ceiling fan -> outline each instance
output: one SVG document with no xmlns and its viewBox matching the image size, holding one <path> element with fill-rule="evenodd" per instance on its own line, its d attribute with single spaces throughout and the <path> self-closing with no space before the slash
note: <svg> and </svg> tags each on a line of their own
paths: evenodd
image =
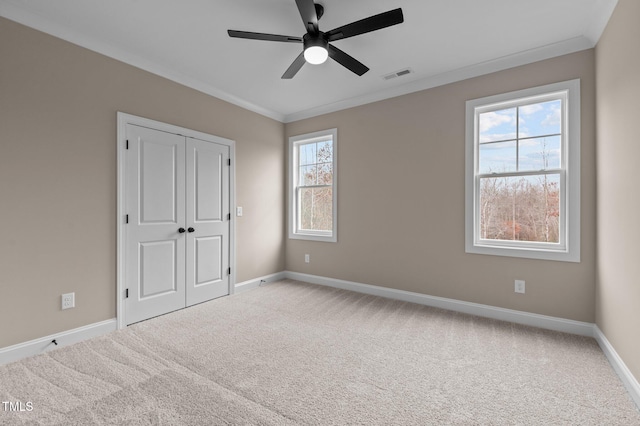
<svg viewBox="0 0 640 426">
<path fill-rule="evenodd" d="M 396 25 L 404 21 L 402 9 L 400 8 L 379 14 L 324 32 L 319 30 L 318 22 L 324 12 L 324 7 L 311 0 L 295 0 L 307 32 L 301 37 L 279 35 L 233 30 L 228 30 L 229 37 L 259 40 L 284 42 L 303 43 L 303 50 L 280 78 L 285 79 L 292 79 L 305 63 L 320 64 L 326 61 L 327 57 L 330 57 L 351 71 L 360 76 L 370 69 L 354 58 L 329 43 L 335 41 Z"/>
</svg>

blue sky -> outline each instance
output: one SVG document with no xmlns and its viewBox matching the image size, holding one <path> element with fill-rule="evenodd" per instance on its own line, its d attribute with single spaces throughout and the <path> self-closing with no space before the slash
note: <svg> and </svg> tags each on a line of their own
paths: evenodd
<svg viewBox="0 0 640 426">
<path fill-rule="evenodd" d="M 479 114 L 479 128 L 480 133 L 479 168 L 479 173 L 527 171 L 560 168 L 561 141 L 559 134 L 561 130 L 561 100 L 554 100 L 524 106 L 505 109 Z M 518 125 L 515 124 L 518 116 Z"/>
</svg>

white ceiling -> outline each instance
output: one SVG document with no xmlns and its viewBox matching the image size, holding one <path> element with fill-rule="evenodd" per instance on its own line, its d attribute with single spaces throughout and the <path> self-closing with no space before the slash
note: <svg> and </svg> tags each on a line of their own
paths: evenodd
<svg viewBox="0 0 640 426">
<path fill-rule="evenodd" d="M 231 38 L 225 32 L 230 29 L 296 36 L 302 36 L 305 30 L 294 0 L 0 0 L 0 15 L 173 80 L 283 122 L 287 122 L 411 92 L 539 60 L 593 47 L 599 38 L 618 0 L 319 0 L 326 10 L 319 24 L 323 31 L 399 7 L 403 8 L 405 23 L 333 43 L 368 66 L 371 70 L 360 78 L 330 59 L 322 65 L 306 64 L 292 80 L 281 80 L 281 76 L 301 50 L 303 45 Z M 386 81 L 381 76 L 410 67 L 413 73 Z"/>
</svg>

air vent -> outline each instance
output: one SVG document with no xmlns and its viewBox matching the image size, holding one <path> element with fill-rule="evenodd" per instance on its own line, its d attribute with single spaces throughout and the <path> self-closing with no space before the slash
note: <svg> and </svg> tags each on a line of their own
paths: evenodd
<svg viewBox="0 0 640 426">
<path fill-rule="evenodd" d="M 407 75 L 412 73 L 412 70 L 409 68 L 407 68 L 402 70 L 391 73 L 383 76 L 383 80 L 388 80 L 399 77 Z"/>
</svg>

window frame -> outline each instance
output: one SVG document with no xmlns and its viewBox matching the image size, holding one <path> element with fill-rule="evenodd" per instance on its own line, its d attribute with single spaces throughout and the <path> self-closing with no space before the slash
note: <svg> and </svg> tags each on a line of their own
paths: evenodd
<svg viewBox="0 0 640 426">
<path fill-rule="evenodd" d="M 580 262 L 580 80 L 577 79 L 466 101 L 465 204 L 465 249 L 466 253 L 573 262 Z M 488 174 L 479 173 L 479 114 L 545 101 L 559 98 L 563 99 L 562 114 L 561 161 L 560 168 L 541 171 L 497 173 L 495 177 L 550 174 L 554 173 L 560 175 L 560 243 L 551 243 L 481 239 L 480 233 L 479 191 L 481 176 L 486 178 Z"/>
<path fill-rule="evenodd" d="M 337 128 L 325 130 L 289 137 L 289 171 L 288 212 L 288 235 L 289 239 L 294 239 L 327 242 L 337 242 L 337 225 L 338 221 L 337 208 L 337 148 L 338 144 L 337 135 Z M 299 199 L 298 194 L 300 186 L 298 182 L 298 172 L 299 166 L 298 151 L 297 147 L 305 144 L 317 142 L 331 138 L 332 144 L 332 192 L 332 230 L 328 232 L 324 231 L 302 230 L 298 229 L 299 223 Z"/>
</svg>

